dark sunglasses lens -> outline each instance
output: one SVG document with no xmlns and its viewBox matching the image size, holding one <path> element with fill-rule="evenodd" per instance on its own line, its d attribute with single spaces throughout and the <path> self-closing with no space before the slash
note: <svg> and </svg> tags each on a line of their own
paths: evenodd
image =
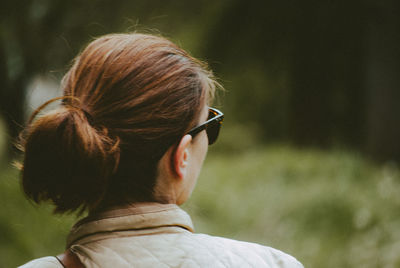
<svg viewBox="0 0 400 268">
<path fill-rule="evenodd" d="M 207 120 L 209 120 L 217 116 L 218 114 L 212 110 L 209 110 L 208 116 Z"/>
<path fill-rule="evenodd" d="M 217 139 L 219 134 L 221 123 L 217 121 L 212 121 L 208 126 L 206 130 L 208 138 L 208 143 L 209 145 L 214 144 Z"/>
</svg>

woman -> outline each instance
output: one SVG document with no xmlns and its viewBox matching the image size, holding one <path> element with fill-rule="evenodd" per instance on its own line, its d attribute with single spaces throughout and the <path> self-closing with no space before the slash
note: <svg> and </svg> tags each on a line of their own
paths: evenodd
<svg viewBox="0 0 400 268">
<path fill-rule="evenodd" d="M 209 107 L 217 84 L 204 64 L 193 58 L 180 48 L 164 38 L 142 34 L 114 34 L 99 38 L 91 43 L 75 60 L 73 65 L 62 80 L 63 94 L 61 108 L 37 117 L 47 102 L 33 114 L 29 125 L 23 134 L 24 157 L 22 183 L 24 191 L 28 197 L 36 202 L 49 201 L 55 204 L 55 213 L 78 212 L 88 212 L 89 216 L 77 223 L 72 229 L 67 242 L 67 251 L 58 257 L 45 257 L 30 262 L 21 267 L 303 267 L 294 258 L 274 249 L 254 244 L 194 233 L 190 217 L 178 207 L 188 199 L 194 187 L 209 145 L 216 141 L 224 115 L 217 110 Z"/>
</svg>

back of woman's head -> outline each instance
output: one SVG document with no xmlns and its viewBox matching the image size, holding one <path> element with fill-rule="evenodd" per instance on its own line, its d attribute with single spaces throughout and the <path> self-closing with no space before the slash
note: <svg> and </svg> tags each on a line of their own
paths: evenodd
<svg viewBox="0 0 400 268">
<path fill-rule="evenodd" d="M 212 75 L 203 64 L 169 41 L 160 37 L 142 34 L 113 34 L 96 39 L 76 58 L 73 65 L 63 79 L 62 84 L 64 94 L 60 108 L 37 117 L 42 107 L 33 114 L 29 124 L 22 136 L 24 153 L 22 180 L 23 189 L 27 196 L 36 202 L 51 201 L 55 206 L 55 212 L 64 212 L 98 208 L 138 201 L 153 201 L 153 191 L 157 175 L 157 164 L 163 154 L 181 138 L 197 121 L 202 107 L 214 91 L 215 85 Z"/>
</svg>

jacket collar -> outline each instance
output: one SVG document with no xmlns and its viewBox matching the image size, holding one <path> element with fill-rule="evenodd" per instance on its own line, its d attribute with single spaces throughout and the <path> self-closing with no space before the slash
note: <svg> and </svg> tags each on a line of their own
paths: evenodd
<svg viewBox="0 0 400 268">
<path fill-rule="evenodd" d="M 98 214 L 88 216 L 75 224 L 72 228 L 67 240 L 67 248 L 81 239 L 98 234 L 102 234 L 121 231 L 149 230 L 147 233 L 156 233 L 156 228 L 163 227 L 180 227 L 188 231 L 193 232 L 194 230 L 190 216 L 176 205 L 174 204 L 146 203 L 139 203 L 130 205 L 127 207 L 109 210 Z"/>
</svg>

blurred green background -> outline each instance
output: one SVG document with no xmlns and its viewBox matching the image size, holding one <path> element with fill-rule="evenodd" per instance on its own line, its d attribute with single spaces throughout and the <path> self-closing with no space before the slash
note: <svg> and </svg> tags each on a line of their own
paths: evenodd
<svg viewBox="0 0 400 268">
<path fill-rule="evenodd" d="M 215 1 L 141 0 L 121 1 L 99 0 L 84 1 L 36 0 L 5 0 L 0 11 L 0 201 L 0 267 L 15 267 L 33 258 L 62 252 L 66 234 L 76 218 L 72 215 L 51 216 L 51 206 L 36 207 L 24 198 L 19 186 L 19 173 L 10 163 L 18 156 L 12 146 L 29 113 L 42 102 L 59 94 L 58 83 L 74 56 L 94 37 L 113 32 L 137 31 L 161 34 L 173 40 L 197 57 L 208 62 L 226 89 L 221 95 L 217 104 L 226 114 L 222 135 L 217 144 L 211 148 L 193 197 L 185 206 L 192 216 L 197 231 L 265 244 L 282 250 L 295 256 L 307 267 L 400 267 L 400 75 L 400 2 L 393 0 L 318 1 L 314 0 L 252 1 L 226 0 Z"/>
</svg>

